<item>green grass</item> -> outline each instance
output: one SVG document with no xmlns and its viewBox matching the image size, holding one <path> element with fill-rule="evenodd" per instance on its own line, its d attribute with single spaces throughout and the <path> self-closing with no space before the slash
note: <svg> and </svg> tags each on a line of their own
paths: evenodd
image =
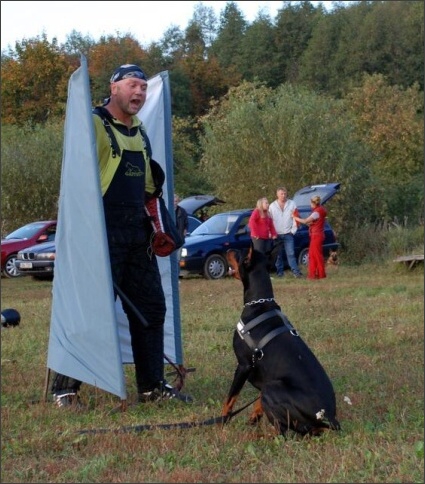
<svg viewBox="0 0 425 484">
<path fill-rule="evenodd" d="M 201 278 L 182 279 L 180 284 L 184 364 L 197 370 L 186 377 L 184 390 L 195 398 L 190 406 L 178 401 L 130 406 L 126 412 L 110 413 L 120 404 L 119 398 L 84 384 L 81 397 L 89 409 L 83 412 L 62 411 L 43 401 L 51 304 L 51 283 L 30 278 L 2 279 L 1 308 L 13 307 L 21 311 L 20 327 L 2 330 L 1 381 L 2 482 L 14 483 L 111 482 L 227 482 L 295 482 L 351 482 L 378 483 L 424 482 L 424 289 L 423 266 L 411 271 L 390 261 L 387 265 L 329 268 L 327 279 L 318 281 L 298 280 L 290 278 L 274 279 L 275 296 L 286 315 L 323 364 L 334 384 L 342 432 L 330 432 L 318 438 L 303 438 L 289 433 L 287 440 L 275 434 L 273 427 L 265 420 L 253 427 L 247 425 L 248 407 L 223 428 L 217 425 L 192 428 L 123 433 L 79 434 L 78 430 L 99 428 L 116 429 L 126 426 L 180 422 L 199 422 L 219 415 L 235 369 L 235 358 L 231 345 L 233 331 L 242 309 L 242 285 L 234 279 L 208 281 Z M 241 407 L 256 397 L 256 391 L 247 383 L 235 408 Z M 125 366 L 130 404 L 135 398 L 133 366 Z"/>
</svg>

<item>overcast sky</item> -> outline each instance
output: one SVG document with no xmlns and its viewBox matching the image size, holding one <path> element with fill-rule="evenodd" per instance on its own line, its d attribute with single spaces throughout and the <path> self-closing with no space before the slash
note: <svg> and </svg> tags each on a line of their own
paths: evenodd
<svg viewBox="0 0 425 484">
<path fill-rule="evenodd" d="M 212 6 L 218 16 L 226 5 L 227 1 L 92 1 L 1 1 L 1 50 L 5 49 L 9 46 L 14 49 L 16 41 L 20 41 L 38 36 L 45 32 L 49 41 L 56 37 L 60 45 L 65 42 L 66 38 L 73 30 L 97 40 L 103 35 L 120 33 L 124 34 L 129 32 L 143 45 L 160 40 L 164 32 L 172 25 L 177 25 L 183 30 L 187 27 L 188 21 L 193 17 L 194 7 L 200 3 L 206 6 Z M 283 1 L 236 1 L 248 22 L 253 21 L 261 8 L 273 18 L 276 16 L 278 9 L 282 7 Z"/>
<path fill-rule="evenodd" d="M 227 1 L 86 1 L 5 1 L 1 0 L 1 50 L 5 49 L 9 46 L 14 49 L 16 41 L 20 41 L 38 36 L 45 33 L 49 41 L 56 37 L 60 45 L 64 43 L 68 35 L 74 30 L 97 41 L 103 35 L 110 35 L 131 33 L 142 45 L 146 45 L 153 41 L 158 41 L 169 27 L 177 25 L 184 31 L 189 21 L 193 17 L 194 7 L 199 3 L 213 7 L 217 16 L 224 10 Z M 252 22 L 261 10 L 275 18 L 278 10 L 282 7 L 284 1 L 236 1 L 247 21 Z M 330 8 L 333 2 L 329 1 L 317 2 L 313 0 L 313 4 L 323 3 L 326 8 Z"/>
</svg>

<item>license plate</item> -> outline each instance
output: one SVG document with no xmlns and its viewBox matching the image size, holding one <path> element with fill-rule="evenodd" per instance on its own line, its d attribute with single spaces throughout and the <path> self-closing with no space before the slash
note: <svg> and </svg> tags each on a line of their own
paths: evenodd
<svg viewBox="0 0 425 484">
<path fill-rule="evenodd" d="M 33 266 L 34 265 L 30 262 L 21 262 L 19 268 L 22 269 L 31 269 Z"/>
</svg>

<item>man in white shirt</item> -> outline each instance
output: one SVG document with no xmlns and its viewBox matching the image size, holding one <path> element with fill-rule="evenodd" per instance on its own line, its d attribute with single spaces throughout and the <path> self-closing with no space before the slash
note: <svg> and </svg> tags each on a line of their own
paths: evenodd
<svg viewBox="0 0 425 484">
<path fill-rule="evenodd" d="M 299 268 L 295 257 L 294 240 L 294 235 L 297 230 L 297 224 L 292 215 L 296 209 L 296 203 L 287 197 L 287 191 L 285 187 L 278 187 L 276 193 L 277 199 L 269 205 L 269 213 L 273 220 L 274 226 L 278 234 L 278 239 L 281 243 L 281 248 L 277 256 L 276 263 L 276 275 L 283 278 L 284 272 L 284 254 L 286 254 L 288 264 L 294 276 L 298 278 L 303 277 Z"/>
</svg>

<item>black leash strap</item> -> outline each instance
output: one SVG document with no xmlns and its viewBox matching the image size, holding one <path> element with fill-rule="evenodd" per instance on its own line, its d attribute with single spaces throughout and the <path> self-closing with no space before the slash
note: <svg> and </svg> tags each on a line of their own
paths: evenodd
<svg viewBox="0 0 425 484">
<path fill-rule="evenodd" d="M 225 425 L 227 423 L 236 415 L 241 412 L 261 397 L 258 396 L 252 401 L 235 411 L 226 416 L 215 417 L 199 422 L 183 422 L 159 424 L 149 424 L 130 426 L 126 426 L 115 429 L 108 428 L 94 429 L 86 429 L 78 430 L 77 433 L 81 435 L 84 434 L 103 434 L 111 432 L 118 433 L 126 433 L 137 432 L 135 433 L 151 430 L 160 429 L 164 429 L 168 430 L 173 429 L 184 429 L 219 424 Z"/>
<path fill-rule="evenodd" d="M 145 317 L 142 314 L 136 307 L 128 297 L 117 284 L 113 281 L 113 286 L 115 290 L 123 302 L 124 302 L 128 305 L 133 312 L 143 325 L 146 329 L 149 325 L 149 324 Z M 166 359 L 169 364 L 173 366 L 176 372 L 182 380 L 184 376 L 181 371 L 173 361 L 164 353 L 164 359 Z"/>
<path fill-rule="evenodd" d="M 256 397 L 255 399 L 239 409 L 226 416 L 215 417 L 199 422 L 186 422 L 163 424 L 149 424 L 123 427 L 116 429 L 84 429 L 76 432 L 80 434 L 95 434 L 112 432 L 119 433 L 139 432 L 157 429 L 170 429 L 179 428 L 184 429 L 217 424 L 221 424 L 223 425 L 229 422 L 231 418 L 239 413 L 256 401 L 260 397 Z M 147 327 L 148 323 L 146 319 L 130 300 L 118 285 L 114 281 L 113 286 L 117 293 L 123 301 L 125 301 L 144 326 Z M 179 369 L 172 363 L 168 357 L 164 353 L 164 356 L 171 365 L 179 372 Z"/>
<path fill-rule="evenodd" d="M 124 302 L 130 307 L 133 312 L 138 318 L 143 325 L 146 329 L 149 325 L 149 324 L 145 318 L 136 307 L 132 302 L 122 290 L 115 282 L 113 282 L 113 286 L 117 293 Z"/>
</svg>

